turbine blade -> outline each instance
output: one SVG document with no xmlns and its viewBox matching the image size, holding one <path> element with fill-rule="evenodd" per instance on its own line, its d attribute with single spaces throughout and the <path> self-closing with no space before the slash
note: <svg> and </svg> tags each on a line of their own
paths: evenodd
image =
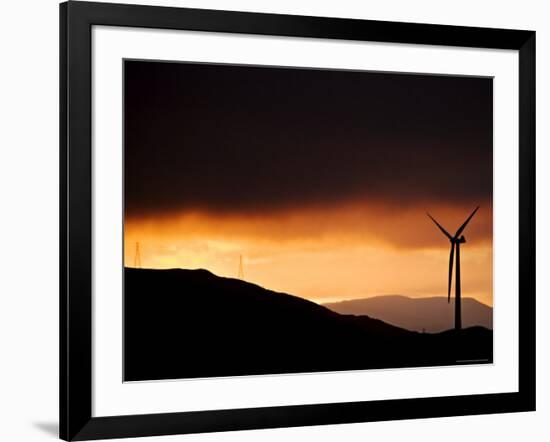
<svg viewBox="0 0 550 442">
<path fill-rule="evenodd" d="M 451 246 L 450 257 L 449 264 L 448 285 L 448 303 L 450 303 L 450 296 L 452 280 L 452 276 L 454 257 L 455 243 L 453 242 Z"/>
<path fill-rule="evenodd" d="M 469 222 L 475 214 L 479 208 L 479 206 L 476 207 L 476 208 L 470 215 L 462 225 L 457 231 L 454 237 L 454 238 L 458 238 L 461 234 Z"/>
<path fill-rule="evenodd" d="M 452 236 L 436 221 L 428 212 L 427 215 L 436 225 L 443 233 L 450 241 L 452 238 Z"/>
</svg>

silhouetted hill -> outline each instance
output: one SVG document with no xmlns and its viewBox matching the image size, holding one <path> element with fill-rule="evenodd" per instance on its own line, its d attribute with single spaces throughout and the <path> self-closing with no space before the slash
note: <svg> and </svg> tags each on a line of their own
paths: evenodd
<svg viewBox="0 0 550 442">
<path fill-rule="evenodd" d="M 323 304 L 328 308 L 338 313 L 344 314 L 365 315 L 375 317 L 393 325 L 415 331 L 438 332 L 454 327 L 454 298 L 448 303 L 446 297 L 434 297 L 414 298 L 398 295 L 388 295 Z M 462 319 L 464 327 L 481 326 L 492 330 L 492 321 L 493 313 L 492 308 L 472 298 L 464 297 L 462 301 Z"/>
<path fill-rule="evenodd" d="M 138 380 L 344 370 L 375 368 L 455 364 L 457 360 L 482 359 L 492 361 L 492 332 L 483 328 L 434 335 L 412 332 L 366 316 L 341 315 L 309 301 L 286 294 L 274 292 L 240 280 L 218 277 L 205 270 L 151 270 L 126 268 L 125 273 L 124 323 L 125 345 L 125 381 Z"/>
</svg>

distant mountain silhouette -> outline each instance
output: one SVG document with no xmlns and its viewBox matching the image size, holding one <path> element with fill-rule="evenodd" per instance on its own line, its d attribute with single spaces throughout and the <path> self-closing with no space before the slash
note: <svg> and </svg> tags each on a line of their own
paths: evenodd
<svg viewBox="0 0 550 442">
<path fill-rule="evenodd" d="M 372 316 L 391 324 L 411 330 L 420 331 L 424 330 L 431 333 L 447 330 L 454 326 L 454 298 L 449 305 L 446 297 L 434 297 L 414 298 L 398 295 L 387 295 L 368 298 L 322 304 L 335 312 L 342 314 L 365 315 Z M 472 298 L 466 297 L 462 299 L 462 321 L 464 327 L 481 326 L 492 330 L 493 309 Z"/>
<path fill-rule="evenodd" d="M 314 303 L 291 295 L 274 292 L 240 280 L 219 277 L 205 270 L 155 270 L 126 268 L 125 272 L 124 319 L 124 376 L 126 381 L 179 378 L 349 370 L 377 368 L 423 366 L 492 361 L 492 331 L 479 327 L 465 329 L 459 333 L 452 330 L 439 334 L 425 334 L 409 331 L 366 316 L 341 315 Z"/>
</svg>

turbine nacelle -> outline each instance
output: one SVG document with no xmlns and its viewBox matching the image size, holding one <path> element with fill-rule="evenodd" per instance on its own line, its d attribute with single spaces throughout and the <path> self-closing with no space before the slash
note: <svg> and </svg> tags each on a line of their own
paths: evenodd
<svg viewBox="0 0 550 442">
<path fill-rule="evenodd" d="M 463 234 L 460 238 L 452 238 L 450 241 L 455 244 L 459 243 L 461 244 L 466 243 L 466 239 Z"/>
</svg>

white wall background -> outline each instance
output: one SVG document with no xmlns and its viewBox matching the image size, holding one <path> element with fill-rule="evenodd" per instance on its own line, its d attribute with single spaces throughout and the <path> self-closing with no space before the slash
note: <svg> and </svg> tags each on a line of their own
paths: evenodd
<svg viewBox="0 0 550 442">
<path fill-rule="evenodd" d="M 58 344 L 58 8 L 56 0 L 27 0 L 22 2 L 2 2 L 0 6 L 0 200 L 0 441 L 54 441 L 57 432 Z M 544 280 L 550 265 L 550 259 L 540 252 L 550 246 L 550 235 L 543 227 L 550 225 L 550 175 L 544 175 L 550 166 L 550 154 L 547 149 L 550 138 L 550 12 L 545 1 L 463 0 L 457 3 L 432 0 L 389 0 L 372 2 L 345 0 L 252 0 L 154 1 L 136 2 L 140 3 L 221 9 L 480 26 L 532 29 L 537 31 L 537 186 L 537 231 L 538 239 L 537 290 L 538 412 L 530 413 L 330 426 L 151 438 L 146 440 L 217 441 L 341 440 L 358 441 L 370 440 L 440 442 L 491 440 L 506 441 L 518 440 L 545 441 L 550 438 L 550 347 L 548 343 L 550 327 L 544 314 L 550 306 L 549 282 Z"/>
</svg>

